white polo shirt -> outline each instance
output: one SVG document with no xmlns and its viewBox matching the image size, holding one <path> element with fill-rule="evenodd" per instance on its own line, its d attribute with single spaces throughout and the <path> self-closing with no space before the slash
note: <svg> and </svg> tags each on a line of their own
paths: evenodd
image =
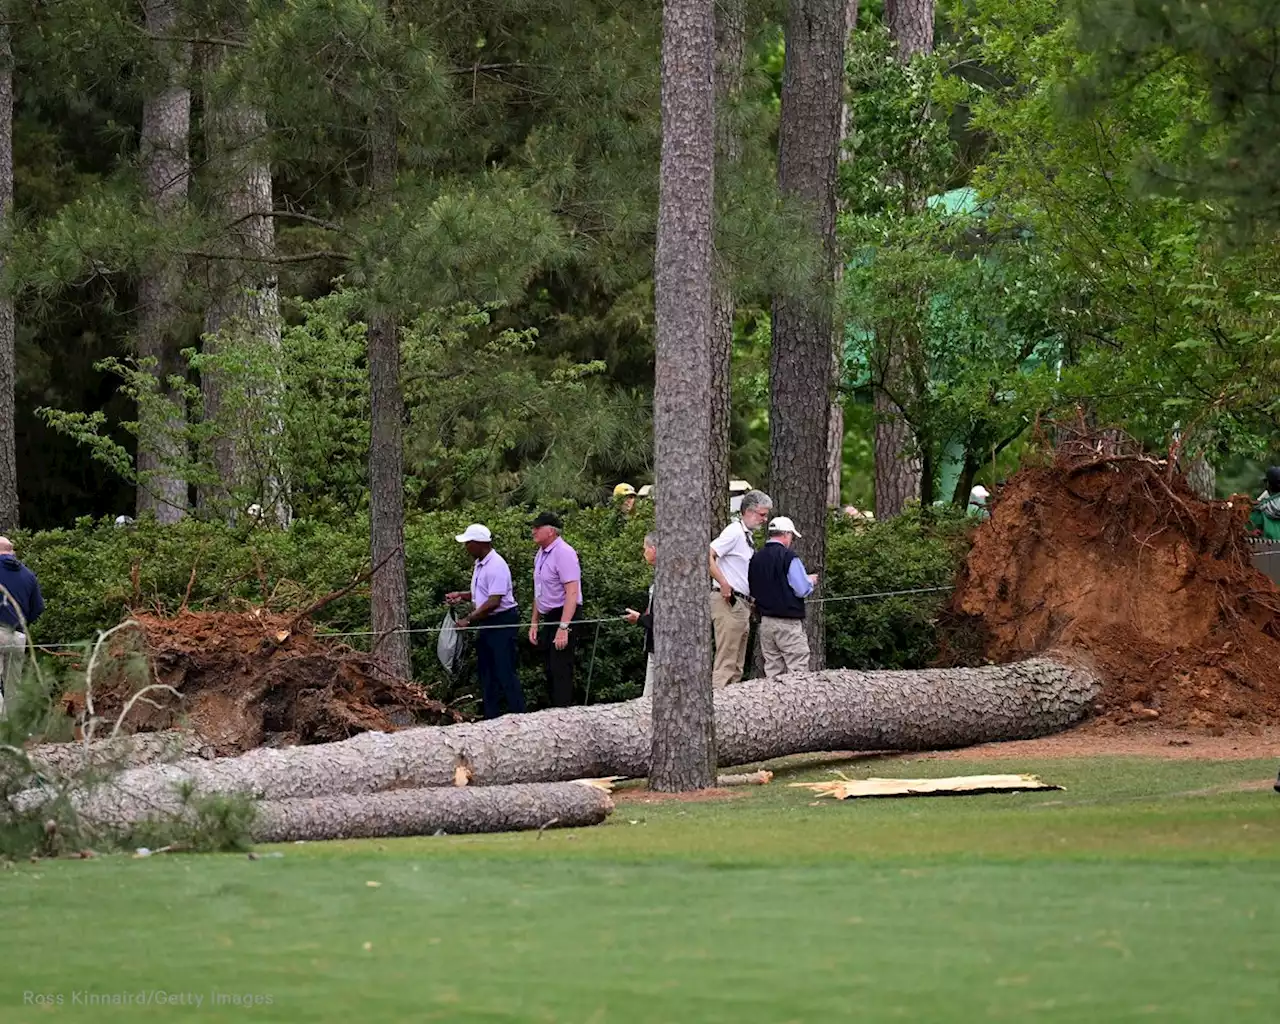
<svg viewBox="0 0 1280 1024">
<path fill-rule="evenodd" d="M 719 568 L 734 591 L 750 596 L 748 577 L 749 562 L 754 552 L 750 533 L 739 519 L 733 519 L 711 544 L 711 548 L 716 552 Z"/>
</svg>

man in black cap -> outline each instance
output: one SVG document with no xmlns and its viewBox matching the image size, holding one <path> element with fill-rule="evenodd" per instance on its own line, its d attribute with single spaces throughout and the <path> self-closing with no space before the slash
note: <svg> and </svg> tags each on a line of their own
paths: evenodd
<svg viewBox="0 0 1280 1024">
<path fill-rule="evenodd" d="M 576 551 L 561 538 L 562 522 L 555 514 L 541 513 L 533 522 L 532 537 L 538 547 L 534 565 L 534 602 L 529 642 L 545 652 L 547 685 L 551 706 L 564 707 L 573 704 L 573 678 L 576 641 L 572 621 L 581 618 L 582 592 L 580 563 Z"/>
</svg>

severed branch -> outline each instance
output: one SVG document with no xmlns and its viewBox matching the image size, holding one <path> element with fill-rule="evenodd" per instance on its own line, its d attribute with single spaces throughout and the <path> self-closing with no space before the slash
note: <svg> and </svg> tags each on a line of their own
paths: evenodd
<svg viewBox="0 0 1280 1024">
<path fill-rule="evenodd" d="M 287 632 L 291 634 L 301 622 L 315 614 L 332 603 L 347 595 L 362 583 L 370 579 L 394 557 L 403 551 L 402 547 L 397 547 L 390 552 L 375 566 L 358 574 L 348 585 L 321 598 L 297 614 L 287 628 Z"/>
</svg>

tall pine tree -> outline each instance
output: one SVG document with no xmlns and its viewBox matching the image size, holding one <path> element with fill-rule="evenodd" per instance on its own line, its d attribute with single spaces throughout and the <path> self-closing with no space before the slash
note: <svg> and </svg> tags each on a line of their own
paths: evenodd
<svg viewBox="0 0 1280 1024">
<path fill-rule="evenodd" d="M 779 135 L 778 184 L 782 193 L 806 210 L 814 243 L 821 253 L 817 273 L 803 294 L 776 296 L 774 302 L 770 379 L 770 488 L 777 507 L 791 517 L 802 535 L 798 549 L 809 570 L 822 574 L 826 553 L 828 442 L 834 330 L 833 297 L 836 259 L 835 196 L 843 91 L 846 0 L 789 0 Z M 821 606 L 812 602 L 807 619 L 812 667 L 822 668 L 824 647 Z"/>
<path fill-rule="evenodd" d="M 711 429 L 710 400 L 711 339 L 714 286 L 712 223 L 714 204 L 715 130 L 715 30 L 713 0 L 665 0 L 662 54 L 662 148 L 657 242 L 655 261 L 656 335 L 655 425 L 658 549 L 655 588 L 655 670 L 651 786 L 665 792 L 711 787 L 716 776 L 709 605 L 707 599 L 707 547 L 710 540 L 710 466 L 706 454 Z"/>
</svg>

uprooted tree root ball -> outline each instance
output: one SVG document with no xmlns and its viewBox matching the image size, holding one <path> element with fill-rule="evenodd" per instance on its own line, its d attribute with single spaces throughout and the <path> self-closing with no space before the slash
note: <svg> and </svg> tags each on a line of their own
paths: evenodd
<svg viewBox="0 0 1280 1024">
<path fill-rule="evenodd" d="M 1079 651 L 1091 658 L 1105 684 L 1096 711 L 1116 724 L 1159 721 L 1162 725 L 1200 728 L 1215 732 L 1280 723 L 1280 592 L 1264 574 L 1251 566 L 1245 534 L 1247 502 L 1203 502 L 1163 464 L 1111 439 L 1075 441 L 1058 450 L 1051 466 L 1026 469 L 1011 478 L 994 503 L 990 520 L 978 529 L 943 624 L 953 658 L 965 646 L 994 662 L 1012 661 L 1060 647 Z"/>
<path fill-rule="evenodd" d="M 132 616 L 139 628 L 122 632 L 112 639 L 110 662 L 94 674 L 92 698 L 94 715 L 114 722 L 143 684 L 161 684 L 177 693 L 157 687 L 133 703 L 121 731 L 136 733 L 189 727 L 220 755 L 237 754 L 264 745 L 280 746 L 338 741 L 367 730 L 388 731 L 419 724 L 444 724 L 462 720 L 461 715 L 430 697 L 419 685 L 390 677 L 374 657 L 314 634 L 308 621 L 259 609 L 245 613 L 185 611 L 169 619 L 146 614 Z M 129 651 L 142 655 L 153 671 L 141 679 Z"/>
</svg>

